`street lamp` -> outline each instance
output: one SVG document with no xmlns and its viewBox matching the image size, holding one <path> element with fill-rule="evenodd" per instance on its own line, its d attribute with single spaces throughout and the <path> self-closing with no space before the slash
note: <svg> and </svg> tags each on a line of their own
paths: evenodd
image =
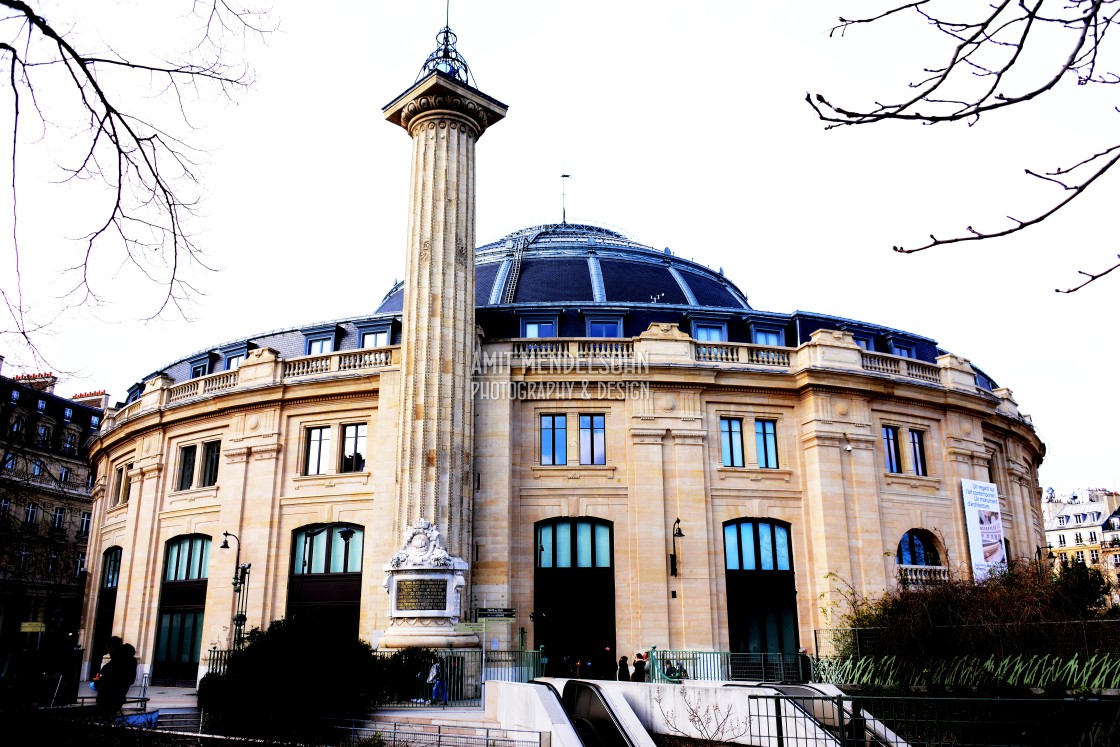
<svg viewBox="0 0 1120 747">
<path fill-rule="evenodd" d="M 678 516 L 674 522 L 672 536 L 672 552 L 670 555 L 670 571 L 672 577 L 678 577 L 678 565 L 677 542 L 678 538 L 682 538 L 685 536 L 680 527 L 681 521 Z"/>
<path fill-rule="evenodd" d="M 228 538 L 232 537 L 237 545 L 234 574 L 232 580 L 233 589 L 236 596 L 235 612 L 232 619 L 234 628 L 234 640 L 233 645 L 235 649 L 241 649 L 244 643 L 244 627 L 247 620 L 247 587 L 250 574 L 251 564 L 240 564 L 240 541 L 236 534 L 223 531 L 224 540 L 219 549 L 229 549 Z"/>
</svg>

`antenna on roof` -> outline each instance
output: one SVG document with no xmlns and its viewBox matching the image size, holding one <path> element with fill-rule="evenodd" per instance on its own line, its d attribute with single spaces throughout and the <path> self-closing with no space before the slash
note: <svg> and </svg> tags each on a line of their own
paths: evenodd
<svg viewBox="0 0 1120 747">
<path fill-rule="evenodd" d="M 562 186 L 562 223 L 566 225 L 566 183 L 562 180 L 571 178 L 570 174 L 561 174 Z"/>
</svg>

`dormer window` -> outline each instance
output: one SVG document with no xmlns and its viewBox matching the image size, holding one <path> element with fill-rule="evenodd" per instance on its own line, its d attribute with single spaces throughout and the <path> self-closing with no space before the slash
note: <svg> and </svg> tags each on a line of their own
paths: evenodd
<svg viewBox="0 0 1120 747">
<path fill-rule="evenodd" d="M 41 399 L 37 403 L 37 411 L 41 413 L 45 411 L 46 401 Z"/>
<path fill-rule="evenodd" d="M 364 349 L 387 347 L 392 344 L 392 322 L 387 319 L 375 322 L 364 322 L 355 324 L 359 338 L 359 346 Z"/>
<path fill-rule="evenodd" d="M 305 355 L 325 355 L 333 352 L 338 349 L 338 342 L 342 329 L 336 324 L 328 324 L 301 330 L 305 340 Z"/>
<path fill-rule="evenodd" d="M 622 336 L 622 321 L 620 317 L 588 317 L 586 321 L 587 337 L 608 338 L 617 338 Z"/>
<path fill-rule="evenodd" d="M 751 323 L 751 339 L 753 344 L 771 346 L 785 346 L 784 331 L 780 326 L 773 325 L 757 324 Z"/>
<path fill-rule="evenodd" d="M 558 328 L 557 319 L 554 317 L 529 317 L 521 319 L 522 329 L 522 337 L 531 339 L 556 337 Z"/>
<path fill-rule="evenodd" d="M 725 323 L 695 321 L 693 324 L 693 337 L 696 341 L 703 342 L 727 342 L 727 332 Z"/>
</svg>

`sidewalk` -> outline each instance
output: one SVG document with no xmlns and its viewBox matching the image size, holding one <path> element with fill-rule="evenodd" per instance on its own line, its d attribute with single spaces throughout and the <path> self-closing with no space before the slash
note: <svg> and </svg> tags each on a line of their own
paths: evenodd
<svg viewBox="0 0 1120 747">
<path fill-rule="evenodd" d="M 197 709 L 197 690 L 192 687 L 176 687 L 154 686 L 149 685 L 145 694 L 148 698 L 147 711 L 175 709 Z M 89 687 L 88 681 L 81 681 L 79 685 L 78 693 L 83 696 L 96 694 L 95 690 Z M 134 684 L 129 690 L 127 698 L 141 697 L 141 688 L 140 684 Z"/>
</svg>

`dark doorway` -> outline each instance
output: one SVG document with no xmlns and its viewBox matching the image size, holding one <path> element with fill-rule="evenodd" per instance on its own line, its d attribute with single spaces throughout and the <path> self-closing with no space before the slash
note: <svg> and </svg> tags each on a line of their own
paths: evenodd
<svg viewBox="0 0 1120 747">
<path fill-rule="evenodd" d="M 182 535 L 167 541 L 161 588 L 158 624 L 151 683 L 169 686 L 192 686 L 197 682 L 203 634 L 203 616 L 208 586 L 207 580 L 211 539 L 203 535 Z"/>
<path fill-rule="evenodd" d="M 102 555 L 101 571 L 94 622 L 93 635 L 90 644 L 90 668 L 88 676 L 91 680 L 100 670 L 103 658 L 107 653 L 109 640 L 112 635 L 122 552 L 122 548 L 118 546 L 107 549 Z"/>
<path fill-rule="evenodd" d="M 356 525 L 336 523 L 304 526 L 293 533 L 292 565 L 290 571 L 288 591 L 287 616 L 313 625 L 322 633 L 324 640 L 358 638 L 362 579 L 363 528 Z"/>
<path fill-rule="evenodd" d="M 613 679 L 618 653 L 615 649 L 615 601 L 613 555 L 613 525 L 608 521 L 587 517 L 554 519 L 538 522 L 535 528 L 536 551 L 533 620 L 535 645 L 544 647 L 544 655 L 548 660 L 544 674 L 552 676 L 579 676 L 583 678 Z"/>
<path fill-rule="evenodd" d="M 788 523 L 765 519 L 738 519 L 724 524 L 725 556 L 729 640 L 731 652 L 755 654 L 795 654 L 799 647 L 796 604 L 796 589 L 789 527 Z"/>
</svg>

